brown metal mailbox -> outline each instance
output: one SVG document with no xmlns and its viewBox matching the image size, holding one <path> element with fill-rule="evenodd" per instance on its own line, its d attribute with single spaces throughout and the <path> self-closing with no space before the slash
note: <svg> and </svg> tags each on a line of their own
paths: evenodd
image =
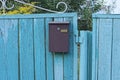
<svg viewBox="0 0 120 80">
<path fill-rule="evenodd" d="M 50 22 L 49 25 L 49 50 L 52 52 L 68 52 L 69 42 L 69 22 Z"/>
</svg>

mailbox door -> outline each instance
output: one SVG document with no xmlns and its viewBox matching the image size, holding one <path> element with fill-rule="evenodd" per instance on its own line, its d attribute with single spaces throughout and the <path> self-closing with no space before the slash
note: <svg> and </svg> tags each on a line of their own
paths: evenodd
<svg viewBox="0 0 120 80">
<path fill-rule="evenodd" d="M 49 26 L 49 48 L 51 52 L 68 52 L 68 47 L 69 45 L 68 46 L 69 41 L 68 37 L 69 39 L 68 28 L 69 24 L 67 23 L 50 23 Z"/>
</svg>

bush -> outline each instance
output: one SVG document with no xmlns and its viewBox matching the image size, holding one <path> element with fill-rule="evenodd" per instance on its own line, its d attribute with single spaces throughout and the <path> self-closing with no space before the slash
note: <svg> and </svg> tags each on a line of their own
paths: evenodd
<svg viewBox="0 0 120 80">
<path fill-rule="evenodd" d="M 15 3 L 15 8 L 14 6 L 13 10 L 7 10 L 3 9 L 2 11 L 0 11 L 1 16 L 3 14 L 11 15 L 14 14 L 28 14 L 35 13 L 37 10 L 33 7 L 28 5 L 17 3 Z M 34 5 L 38 2 L 32 2 L 30 4 Z"/>
</svg>

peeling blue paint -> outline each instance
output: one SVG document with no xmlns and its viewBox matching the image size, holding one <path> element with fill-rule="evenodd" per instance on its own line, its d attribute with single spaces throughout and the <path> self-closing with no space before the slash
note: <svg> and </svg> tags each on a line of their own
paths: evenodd
<svg viewBox="0 0 120 80">
<path fill-rule="evenodd" d="M 11 21 L 7 20 L 4 20 L 6 21 L 2 21 L 0 28 L 0 35 L 2 38 L 5 44 L 7 43 L 8 38 L 9 34 L 9 30 L 13 30 L 14 32 L 15 28 L 13 23 L 15 23 L 13 21 L 15 20 L 9 20 Z"/>
</svg>

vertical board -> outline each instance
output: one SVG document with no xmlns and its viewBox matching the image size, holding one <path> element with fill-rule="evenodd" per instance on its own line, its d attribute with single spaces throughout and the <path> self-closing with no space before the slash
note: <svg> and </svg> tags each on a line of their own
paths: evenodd
<svg viewBox="0 0 120 80">
<path fill-rule="evenodd" d="M 69 51 L 66 53 L 64 53 L 64 65 L 63 63 L 64 69 L 64 79 L 62 80 L 73 80 L 73 61 L 74 63 L 73 59 L 74 55 L 73 54 L 74 49 L 70 46 L 74 46 L 73 43 L 74 43 L 73 40 L 74 42 L 73 37 L 74 37 L 73 30 L 74 24 L 73 26 L 73 21 L 72 20 L 74 19 L 70 18 L 66 18 L 65 20 L 66 20 L 71 23 L 68 25 L 70 25 L 69 28 Z"/>
<path fill-rule="evenodd" d="M 92 67 L 92 63 L 91 65 L 92 61 L 92 33 L 89 31 L 80 31 L 80 40 L 79 38 L 80 46 L 80 54 L 78 58 L 81 58 L 77 60 L 79 60 L 79 66 L 78 64 L 79 70 L 78 68 L 79 72 L 79 79 L 77 80 L 92 80 L 92 71 L 91 73 L 92 69 L 91 71 Z"/>
<path fill-rule="evenodd" d="M 7 20 L 0 20 L 1 24 L 0 29 L 1 40 L 0 38 L 1 41 L 0 42 L 3 44 L 0 44 L 1 45 L 0 50 L 0 65 L 1 63 L 0 68 L 1 73 L 0 71 L 1 77 L 0 75 L 0 80 L 6 80 L 10 79 L 8 80 L 14 80 L 12 79 L 18 80 L 18 42 L 17 44 L 18 40 L 18 30 L 17 25 L 18 27 L 18 22 L 17 20 L 7 19 L 9 20 L 5 19 Z"/>
<path fill-rule="evenodd" d="M 113 22 L 113 43 L 112 56 L 112 80 L 120 80 L 120 63 L 119 65 L 120 61 L 120 36 L 119 38 L 120 34 L 120 30 L 119 32 L 120 28 L 120 19 L 114 19 Z"/>
<path fill-rule="evenodd" d="M 101 23 L 100 24 L 100 19 L 96 19 L 96 24 L 97 22 L 96 26 L 95 37 L 95 42 L 93 42 L 94 44 L 95 45 L 93 49 L 95 50 L 95 53 L 93 53 L 95 56 L 95 67 L 94 67 L 96 75 L 95 73 L 95 79 L 98 80 L 98 75 L 99 71 L 98 67 L 99 69 L 99 27 Z M 94 52 L 94 51 L 93 50 L 93 52 Z"/>
<path fill-rule="evenodd" d="M 39 18 L 41 19 L 34 19 L 34 47 L 35 51 L 34 49 L 35 54 L 34 52 L 35 56 L 35 66 L 34 64 L 35 68 L 35 76 L 36 78 L 34 79 L 39 80 L 46 80 L 46 62 L 45 58 L 46 60 L 45 51 L 45 26 L 44 28 L 45 24 L 44 26 L 45 21 L 44 23 L 44 18 Z"/>
<path fill-rule="evenodd" d="M 63 80 L 64 75 L 64 71 L 63 60 L 64 62 L 63 55 L 66 53 L 56 53 L 58 52 L 52 54 L 54 54 L 54 79 L 57 80 Z M 54 18 L 54 21 L 57 22 L 63 22 L 64 18 Z M 49 35 L 49 37 L 50 37 L 50 36 Z"/>
<path fill-rule="evenodd" d="M 5 24 L 4 20 L 0 20 L 0 25 L 1 23 L 0 30 L 0 80 L 7 80 L 8 77 L 7 72 L 7 56 L 5 51 L 6 47 L 6 45 L 4 41 L 4 24 L 5 26 L 4 22 Z"/>
<path fill-rule="evenodd" d="M 74 36 L 75 35 L 77 35 L 77 39 L 78 37 L 78 20 L 77 22 L 78 19 L 77 14 L 74 14 L 74 15 L 73 19 L 71 23 L 73 24 L 73 32 L 72 36 L 73 40 L 73 80 L 78 80 L 78 75 L 77 74 L 78 68 L 77 70 L 78 65 L 78 61 L 77 63 L 78 57 L 78 51 L 77 53 L 78 49 L 77 51 L 78 45 L 77 47 L 76 42 Z M 72 40 L 71 41 L 72 43 Z M 72 47 L 72 46 L 71 45 L 71 47 Z"/>
<path fill-rule="evenodd" d="M 96 59 L 96 54 L 99 54 L 97 52 L 98 48 L 97 50 L 98 47 L 97 42 L 98 38 L 97 40 L 98 28 L 97 23 L 98 25 L 97 21 L 98 23 L 97 19 L 94 18 L 93 21 L 93 26 L 92 37 L 93 35 L 92 40 L 92 80 L 97 80 L 97 69 L 95 68 L 97 68 L 96 64 L 97 60 L 96 61 L 97 57 Z"/>
<path fill-rule="evenodd" d="M 79 77 L 80 75 L 80 80 L 87 80 L 87 54 L 88 56 L 87 51 L 87 32 L 81 32 L 81 37 L 82 41 L 80 45 L 80 70 L 79 73 L 80 71 Z"/>
<path fill-rule="evenodd" d="M 55 53 L 54 56 L 54 79 L 57 80 L 63 80 L 63 54 L 65 53 Z"/>
<path fill-rule="evenodd" d="M 6 29 L 5 33 L 6 35 L 6 39 L 4 41 L 6 46 L 5 49 L 6 47 L 5 52 L 7 59 L 4 61 L 7 61 L 7 71 L 8 79 L 11 80 L 18 80 L 18 20 L 17 20 L 7 19 L 9 20 L 5 20 L 4 27 Z"/>
<path fill-rule="evenodd" d="M 33 20 L 31 19 L 20 19 L 19 22 L 19 28 L 20 26 L 19 31 L 20 29 L 19 33 L 20 31 L 19 35 L 20 39 L 19 37 L 20 41 L 20 44 L 19 42 L 20 48 L 20 76 L 21 80 L 34 80 L 34 67 L 33 63 L 34 65 L 33 60 L 33 56 L 34 58 L 33 53 L 34 55 L 33 51 L 34 53 L 33 46 Z"/>
<path fill-rule="evenodd" d="M 112 46 L 111 48 L 112 44 L 112 20 L 110 19 L 100 19 L 99 32 L 99 49 L 98 53 L 99 51 L 99 55 L 98 70 L 99 68 L 98 73 L 98 80 L 110 80 L 111 76 L 111 52 Z"/>
<path fill-rule="evenodd" d="M 92 34 L 89 30 L 87 33 L 87 63 L 88 61 L 87 66 L 88 64 L 87 69 L 87 80 L 92 80 Z M 81 63 L 81 65 L 82 65 L 82 64 Z"/>
<path fill-rule="evenodd" d="M 54 54 L 49 51 L 49 46 L 48 48 L 49 42 L 49 33 L 48 35 L 49 31 L 49 25 L 48 25 L 50 21 L 51 23 L 52 19 L 53 18 L 46 18 L 45 21 L 45 30 L 46 34 L 45 32 L 45 37 L 46 41 L 45 39 L 46 43 L 45 41 L 46 45 L 45 44 L 46 48 L 46 68 L 47 76 L 47 80 L 54 80 L 54 61 L 53 63 L 54 59 L 53 61 L 54 57 Z"/>
</svg>

